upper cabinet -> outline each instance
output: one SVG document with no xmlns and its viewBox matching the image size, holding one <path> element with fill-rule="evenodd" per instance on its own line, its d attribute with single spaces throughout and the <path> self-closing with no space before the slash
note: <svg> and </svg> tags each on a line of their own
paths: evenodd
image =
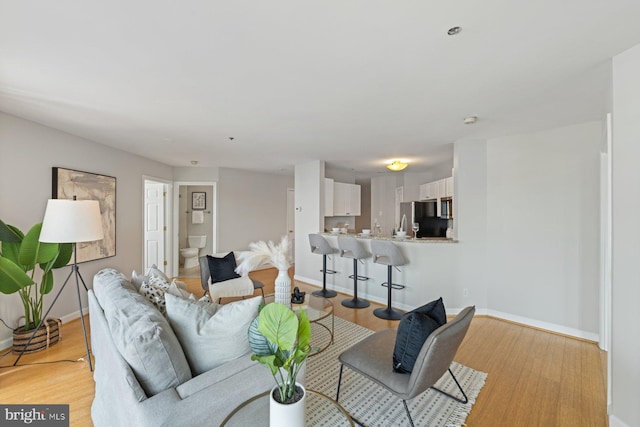
<svg viewBox="0 0 640 427">
<path fill-rule="evenodd" d="M 333 182 L 333 216 L 361 216 L 361 189 L 360 185 L 343 183 L 337 182 Z"/>
<path fill-rule="evenodd" d="M 420 185 L 419 188 L 419 196 L 420 200 L 438 199 L 446 197 L 453 197 L 453 177 L 449 177 L 444 179 Z"/>
<path fill-rule="evenodd" d="M 324 216 L 329 216 L 329 217 L 334 215 L 334 180 L 329 178 L 325 178 L 325 209 Z"/>
</svg>

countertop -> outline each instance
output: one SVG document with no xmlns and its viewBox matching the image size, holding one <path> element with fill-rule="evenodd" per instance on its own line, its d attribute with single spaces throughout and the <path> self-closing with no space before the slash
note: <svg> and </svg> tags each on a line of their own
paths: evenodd
<svg viewBox="0 0 640 427">
<path fill-rule="evenodd" d="M 399 243 L 458 243 L 458 241 L 454 239 L 441 237 L 425 237 L 416 239 L 408 236 L 404 238 L 385 236 L 364 235 L 360 233 L 343 233 L 323 232 L 322 235 L 331 236 L 345 235 L 363 239 L 374 240 L 372 239 L 393 241 Z"/>
</svg>

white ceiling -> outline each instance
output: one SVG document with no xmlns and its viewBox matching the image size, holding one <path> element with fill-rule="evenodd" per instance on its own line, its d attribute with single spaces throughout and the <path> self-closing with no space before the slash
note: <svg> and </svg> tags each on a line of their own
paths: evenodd
<svg viewBox="0 0 640 427">
<path fill-rule="evenodd" d="M 414 172 L 438 161 L 451 150 L 442 147 L 458 139 L 493 137 L 600 119 L 610 104 L 611 57 L 640 42 L 640 0 L 484 0 L 417 1 L 413 0 L 305 0 L 235 1 L 203 0 L 74 1 L 0 0 L 0 110 L 174 166 L 190 166 L 190 160 L 199 160 L 199 166 L 225 166 L 275 172 L 292 172 L 294 164 L 322 158 L 335 167 L 370 173 L 381 170 L 383 162 L 397 157 L 411 160 Z M 479 115 L 477 125 L 463 125 L 464 116 Z M 453 38 L 446 33 L 451 26 L 462 26 L 462 32 Z"/>
</svg>

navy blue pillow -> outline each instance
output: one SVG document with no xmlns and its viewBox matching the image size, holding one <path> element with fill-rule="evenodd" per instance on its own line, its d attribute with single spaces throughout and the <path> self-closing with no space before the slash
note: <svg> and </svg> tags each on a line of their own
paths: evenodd
<svg viewBox="0 0 640 427">
<path fill-rule="evenodd" d="M 240 277 L 240 275 L 235 272 L 236 266 L 237 268 L 235 257 L 232 251 L 230 252 L 222 258 L 218 258 L 207 255 L 207 257 L 212 283 L 221 282 Z"/>
<path fill-rule="evenodd" d="M 424 343 L 431 333 L 438 328 L 446 323 L 446 313 L 441 297 L 440 299 L 431 302 L 403 315 L 399 323 L 393 355 L 393 368 L 395 372 L 404 373 L 411 373 L 419 353 Z"/>
</svg>

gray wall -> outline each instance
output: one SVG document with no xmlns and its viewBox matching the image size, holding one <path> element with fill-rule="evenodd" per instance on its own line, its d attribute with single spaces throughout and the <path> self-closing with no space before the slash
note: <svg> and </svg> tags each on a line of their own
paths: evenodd
<svg viewBox="0 0 640 427">
<path fill-rule="evenodd" d="M 0 215 L 2 220 L 25 231 L 35 224 L 42 221 L 47 201 L 51 196 L 51 168 L 55 166 L 109 175 L 117 178 L 116 246 L 117 256 L 81 264 L 80 271 L 88 286 L 91 286 L 93 275 L 102 268 L 114 267 L 129 275 L 133 269 L 142 271 L 143 259 L 142 245 L 143 237 L 143 175 L 172 180 L 172 169 L 165 165 L 111 148 L 16 117 L 0 113 Z M 53 316 L 77 316 L 78 306 L 74 286 L 67 286 L 52 311 Z M 18 295 L 0 295 L 0 316 L 11 326 L 23 311 Z M 70 271 L 66 267 L 55 271 L 55 289 L 44 301 L 47 308 Z M 0 349 L 11 345 L 11 331 L 0 326 Z M 83 294 L 84 304 L 86 308 L 86 299 Z"/>
<path fill-rule="evenodd" d="M 248 249 L 249 243 L 259 240 L 272 240 L 276 243 L 283 236 L 287 234 L 287 188 L 294 188 L 293 177 L 226 168 L 220 168 L 217 187 L 218 197 L 218 252 Z"/>
<path fill-rule="evenodd" d="M 638 163 L 640 156 L 640 91 L 640 44 L 615 57 L 613 61 L 613 143 L 612 147 L 613 179 L 612 199 L 613 207 L 612 310 L 611 376 L 612 390 L 612 404 L 610 412 L 610 427 L 617 427 L 638 425 L 640 418 L 640 408 L 637 397 L 640 380 L 640 344 L 638 329 L 640 322 L 640 311 L 637 306 L 640 301 L 640 276 L 638 265 L 640 257 L 640 170 Z"/>
<path fill-rule="evenodd" d="M 487 144 L 487 254 L 489 273 L 487 278 L 489 307 L 496 311 L 538 320 L 598 334 L 599 330 L 600 196 L 600 151 L 602 136 L 602 123 L 598 121 L 535 133 L 489 140 Z"/>
</svg>

